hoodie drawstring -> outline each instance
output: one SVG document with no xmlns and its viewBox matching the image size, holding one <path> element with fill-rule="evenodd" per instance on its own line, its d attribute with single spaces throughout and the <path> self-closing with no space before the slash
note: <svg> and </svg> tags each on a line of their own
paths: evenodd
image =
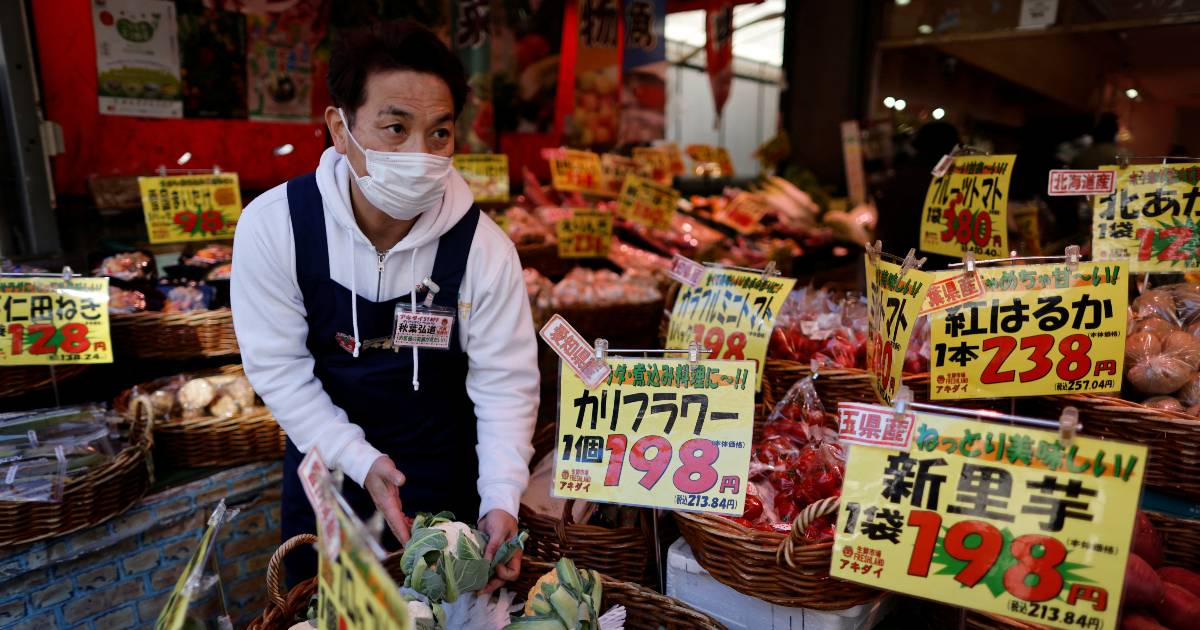
<svg viewBox="0 0 1200 630">
<path fill-rule="evenodd" d="M 354 243 L 353 232 L 348 226 L 345 231 L 347 238 L 347 247 L 350 259 L 351 281 L 352 319 L 353 347 L 352 354 L 356 359 L 359 355 L 361 343 L 360 344 L 357 311 L 357 302 L 356 279 L 354 255 Z"/>
<path fill-rule="evenodd" d="M 414 247 L 411 251 L 410 271 L 413 289 L 410 295 L 410 304 L 411 312 L 416 313 L 416 295 L 417 291 L 416 270 L 416 262 L 417 248 Z M 419 356 L 418 349 L 415 345 L 412 347 L 413 365 L 413 374 L 412 383 L 413 391 L 419 391 Z"/>
</svg>

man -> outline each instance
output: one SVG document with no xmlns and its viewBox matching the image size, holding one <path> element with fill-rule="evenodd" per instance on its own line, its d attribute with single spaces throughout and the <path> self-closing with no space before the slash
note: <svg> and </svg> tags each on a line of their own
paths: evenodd
<svg viewBox="0 0 1200 630">
<path fill-rule="evenodd" d="M 242 214 L 235 240 L 232 297 L 234 320 L 248 377 L 287 434 L 282 511 L 282 537 L 315 531 L 314 517 L 295 471 L 305 452 L 317 446 L 328 464 L 349 476 L 342 492 L 364 519 L 379 509 L 395 537 L 404 543 L 410 534 L 404 513 L 449 510 L 466 523 L 475 520 L 490 537 L 487 556 L 516 532 L 518 502 L 526 485 L 539 390 L 534 331 L 519 262 L 509 237 L 476 207 L 464 179 L 451 167 L 456 119 L 468 92 L 461 63 L 433 33 L 414 23 L 384 23 L 343 37 L 330 57 L 328 86 L 334 106 L 324 112 L 334 146 L 325 151 L 315 172 L 280 185 L 254 200 Z M 445 349 L 422 346 L 391 347 L 393 330 L 439 309 L 453 319 Z M 289 554 L 288 575 L 292 583 L 315 574 L 315 555 Z M 496 571 L 499 579 L 516 578 L 520 556 Z M 397 541 L 385 535 L 385 547 Z"/>
</svg>

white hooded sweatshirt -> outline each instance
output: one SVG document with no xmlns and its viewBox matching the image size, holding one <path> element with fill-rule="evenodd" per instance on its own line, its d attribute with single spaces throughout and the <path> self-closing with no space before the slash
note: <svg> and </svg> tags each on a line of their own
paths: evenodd
<svg viewBox="0 0 1200 630">
<path fill-rule="evenodd" d="M 326 462 L 361 485 L 374 461 L 382 455 L 339 407 L 335 406 L 314 373 L 315 361 L 306 346 L 307 327 L 305 307 L 296 276 L 295 249 L 285 183 L 254 199 L 242 213 L 235 235 L 231 292 L 233 316 L 246 374 L 285 432 L 303 453 L 318 445 Z M 515 516 L 527 481 L 532 437 L 539 401 L 539 379 L 536 342 L 521 267 L 512 241 L 484 214 L 478 221 L 458 299 L 459 342 L 469 358 L 466 386 L 477 416 L 480 517 L 497 508 Z M 331 147 L 323 153 L 315 176 L 323 201 L 331 278 L 365 299 L 378 303 L 411 293 L 418 282 L 431 274 L 440 236 L 452 228 L 473 204 L 473 196 L 458 171 L 451 171 L 441 209 L 420 215 L 409 233 L 388 252 L 378 252 L 357 225 L 350 203 L 350 175 L 346 158 Z M 414 352 L 414 380 L 397 386 L 417 387 L 420 378 L 438 378 L 437 374 L 419 374 L 419 352 Z M 394 462 L 403 473 L 405 461 Z M 353 334 L 358 336 L 356 315 Z"/>
</svg>

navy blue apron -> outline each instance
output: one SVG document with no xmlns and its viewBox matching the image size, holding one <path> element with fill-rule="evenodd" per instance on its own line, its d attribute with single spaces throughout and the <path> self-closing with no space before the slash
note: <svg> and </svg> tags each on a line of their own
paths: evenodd
<svg viewBox="0 0 1200 630">
<path fill-rule="evenodd" d="M 476 417 L 465 384 L 469 363 L 459 341 L 459 322 L 455 322 L 449 350 L 420 349 L 420 386 L 417 392 L 412 389 L 413 364 L 412 349 L 364 348 L 356 359 L 344 343 L 353 333 L 350 299 L 357 299 L 359 342 L 391 336 L 396 303 L 409 304 L 410 296 L 372 303 L 331 279 L 322 199 L 313 173 L 288 181 L 287 190 L 295 246 L 297 279 L 304 300 L 308 327 L 307 346 L 315 360 L 314 372 L 334 404 L 347 412 L 350 421 L 364 429 L 367 442 L 391 458 L 408 479 L 399 492 L 405 513 L 451 511 L 463 522 L 475 523 L 479 509 Z M 431 277 L 439 288 L 433 304 L 457 310 L 457 301 L 480 212 L 474 205 L 439 241 Z M 316 533 L 315 518 L 296 471 L 303 457 L 289 437 L 285 450 L 282 504 L 282 540 L 287 540 L 299 533 Z M 316 556 L 311 546 L 291 552 L 285 562 L 289 585 L 316 575 Z M 375 505 L 367 492 L 348 477 L 341 488 L 347 501 L 364 521 L 374 513 Z M 384 548 L 395 550 L 400 546 L 385 526 Z"/>
</svg>

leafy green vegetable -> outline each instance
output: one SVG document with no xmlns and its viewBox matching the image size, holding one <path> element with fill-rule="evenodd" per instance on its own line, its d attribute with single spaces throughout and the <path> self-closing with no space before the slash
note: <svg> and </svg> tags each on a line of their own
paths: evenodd
<svg viewBox="0 0 1200 630">
<path fill-rule="evenodd" d="M 404 585 L 427 597 L 433 602 L 455 602 L 461 594 L 482 589 L 492 577 L 495 566 L 508 560 L 522 547 L 529 534 L 522 531 L 501 546 L 493 562 L 489 562 L 483 557 L 489 538 L 483 533 L 463 523 L 455 521 L 453 513 L 443 512 L 436 515 L 419 514 L 413 523 L 411 538 L 401 558 L 401 567 L 406 576 Z"/>
</svg>

